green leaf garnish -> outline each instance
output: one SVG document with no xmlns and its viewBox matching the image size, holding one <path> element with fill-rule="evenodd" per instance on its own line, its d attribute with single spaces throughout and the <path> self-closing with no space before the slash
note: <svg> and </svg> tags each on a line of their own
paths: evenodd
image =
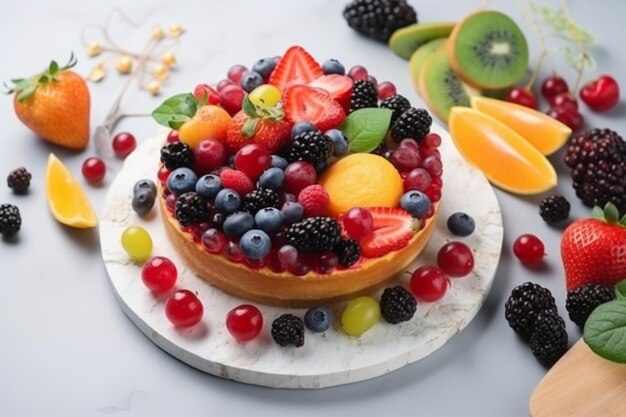
<svg viewBox="0 0 626 417">
<path fill-rule="evenodd" d="M 604 210 L 604 214 L 605 218 L 608 223 L 617 223 L 619 218 L 619 212 L 616 206 L 610 202 L 605 205 Z"/>
<path fill-rule="evenodd" d="M 198 108 L 198 100 L 190 93 L 182 93 L 171 97 L 166 100 L 152 112 L 152 116 L 156 122 L 164 126 L 177 130 L 184 123 L 189 120 L 195 115 Z"/>
<path fill-rule="evenodd" d="M 392 114 L 392 110 L 381 108 L 364 108 L 355 111 L 348 115 L 341 124 L 340 129 L 346 137 L 351 151 L 367 153 L 375 149 L 383 140 L 389 128 Z"/>
<path fill-rule="evenodd" d="M 569 41 L 577 43 L 579 42 L 585 45 L 591 45 L 594 41 L 593 36 L 587 31 L 568 18 L 568 14 L 561 8 L 553 8 L 549 6 L 531 1 L 530 3 L 533 12 L 547 25 L 552 29 L 555 35 Z"/>
<path fill-rule="evenodd" d="M 621 299 L 626 300 L 626 279 L 625 279 L 616 284 L 615 289 L 615 295 L 617 300 Z"/>
<path fill-rule="evenodd" d="M 60 68 L 56 61 L 51 61 L 47 69 L 42 72 L 25 79 L 21 78 L 12 79 L 13 86 L 8 88 L 4 93 L 9 94 L 16 93 L 19 101 L 23 101 L 29 98 L 36 90 L 41 85 L 57 81 L 58 81 L 57 75 L 62 71 L 69 69 L 75 66 L 77 61 L 72 51 L 68 64 Z"/>
<path fill-rule="evenodd" d="M 604 211 L 598 206 L 594 206 L 591 213 L 592 217 L 595 219 L 604 221 L 605 219 L 604 215 Z"/>
<path fill-rule="evenodd" d="M 258 118 L 250 118 L 245 124 L 242 129 L 242 136 L 245 138 L 250 138 L 254 135 L 256 128 L 257 125 L 260 119 Z"/>
<path fill-rule="evenodd" d="M 626 299 L 618 299 L 603 304 L 597 307 L 588 318 L 584 328 L 583 339 L 593 352 L 608 360 L 619 363 L 626 363 Z"/>
</svg>

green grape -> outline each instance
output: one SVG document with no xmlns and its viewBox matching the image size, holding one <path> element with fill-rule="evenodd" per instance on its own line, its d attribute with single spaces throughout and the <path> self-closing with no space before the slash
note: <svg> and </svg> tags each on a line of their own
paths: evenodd
<svg viewBox="0 0 626 417">
<path fill-rule="evenodd" d="M 151 255 L 153 246 L 151 238 L 149 234 L 144 228 L 137 226 L 130 226 L 123 231 L 121 239 L 123 248 L 133 260 L 140 262 L 145 262 Z"/>
<path fill-rule="evenodd" d="M 350 301 L 344 310 L 341 319 L 342 329 L 348 334 L 352 336 L 359 336 L 371 328 L 380 318 L 380 308 L 378 303 L 374 298 L 363 296 Z"/>
<path fill-rule="evenodd" d="M 280 90 L 274 86 L 270 84 L 264 84 L 254 89 L 254 90 L 249 93 L 249 98 L 251 102 L 258 106 L 270 107 L 274 107 L 281 99 L 281 95 Z"/>
</svg>

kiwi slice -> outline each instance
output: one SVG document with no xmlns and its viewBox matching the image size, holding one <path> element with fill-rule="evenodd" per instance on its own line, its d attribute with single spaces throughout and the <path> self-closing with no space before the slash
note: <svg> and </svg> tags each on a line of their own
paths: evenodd
<svg viewBox="0 0 626 417">
<path fill-rule="evenodd" d="M 454 28 L 455 23 L 444 22 L 446 23 L 431 23 L 413 24 L 397 30 L 393 33 L 389 40 L 389 46 L 396 54 L 403 58 L 408 60 L 415 51 L 421 46 L 434 39 L 448 37 Z"/>
<path fill-rule="evenodd" d="M 529 57 L 527 41 L 522 31 L 512 19 L 503 13 L 495 11 L 480 11 L 468 16 L 455 27 L 451 34 L 447 48 L 451 66 L 461 79 L 473 86 L 480 89 L 499 89 L 514 85 L 524 77 L 528 66 Z"/>
<path fill-rule="evenodd" d="M 440 38 L 431 41 L 419 47 L 411 56 L 409 63 L 409 70 L 415 87 L 420 95 L 419 84 L 419 79 L 421 71 L 425 62 L 431 54 L 445 46 L 447 39 L 445 38 Z"/>
<path fill-rule="evenodd" d="M 427 59 L 422 68 L 419 79 L 419 89 L 423 98 L 431 110 L 442 120 L 447 122 L 452 107 L 457 106 L 470 106 L 470 96 L 476 95 L 480 95 L 479 91 L 475 90 L 461 81 L 453 71 L 448 60 L 448 55 L 444 46 L 431 54 Z"/>
</svg>

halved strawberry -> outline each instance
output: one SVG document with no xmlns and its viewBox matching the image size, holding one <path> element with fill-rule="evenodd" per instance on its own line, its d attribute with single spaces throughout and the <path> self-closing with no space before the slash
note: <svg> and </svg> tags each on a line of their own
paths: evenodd
<svg viewBox="0 0 626 417">
<path fill-rule="evenodd" d="M 337 127 L 342 122 L 345 117 L 345 111 L 339 103 L 330 97 L 329 93 L 324 90 L 301 85 L 288 88 L 284 95 L 284 109 L 287 120 L 294 125 L 299 121 L 308 121 L 314 124 L 319 130 L 324 131 Z"/>
<path fill-rule="evenodd" d="M 323 75 L 307 85 L 311 87 L 324 89 L 329 93 L 331 97 L 341 104 L 344 110 L 348 112 L 350 107 L 350 103 L 353 87 L 353 80 L 348 76 L 336 74 L 332 74 L 328 75 Z"/>
<path fill-rule="evenodd" d="M 292 85 L 298 85 L 307 84 L 323 75 L 324 73 L 323 69 L 307 51 L 300 46 L 291 46 L 285 53 L 279 61 L 276 67 L 270 76 L 269 83 L 277 87 L 279 90 L 284 91 Z"/>
<path fill-rule="evenodd" d="M 413 236 L 420 228 L 419 220 L 412 217 L 409 213 L 402 209 L 397 208 L 379 207 L 368 208 L 373 217 L 373 232 L 360 241 L 362 256 L 369 258 L 374 258 L 381 257 L 393 251 L 399 250 L 405 247 Z"/>
</svg>

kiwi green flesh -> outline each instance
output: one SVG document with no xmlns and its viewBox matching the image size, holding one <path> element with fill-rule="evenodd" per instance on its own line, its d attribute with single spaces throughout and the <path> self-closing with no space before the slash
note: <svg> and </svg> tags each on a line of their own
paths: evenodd
<svg viewBox="0 0 626 417">
<path fill-rule="evenodd" d="M 511 18 L 499 12 L 487 11 L 474 14 L 459 24 L 453 46 L 453 58 L 456 64 L 455 68 L 463 78 L 472 84 L 486 89 L 499 89 L 514 85 L 525 76 L 529 61 L 527 40 L 521 30 Z"/>
<path fill-rule="evenodd" d="M 412 55 L 409 62 L 409 68 L 412 79 L 415 85 L 417 85 L 419 81 L 419 77 L 424 64 L 431 54 L 440 49 L 446 46 L 447 38 L 440 38 L 431 41 L 419 47 Z"/>
<path fill-rule="evenodd" d="M 454 28 L 455 23 L 447 22 L 441 23 L 423 23 L 413 24 L 397 30 L 393 33 L 389 40 L 389 45 L 393 52 L 403 58 L 408 60 L 415 51 L 421 46 L 435 39 L 448 37 Z"/>
</svg>

